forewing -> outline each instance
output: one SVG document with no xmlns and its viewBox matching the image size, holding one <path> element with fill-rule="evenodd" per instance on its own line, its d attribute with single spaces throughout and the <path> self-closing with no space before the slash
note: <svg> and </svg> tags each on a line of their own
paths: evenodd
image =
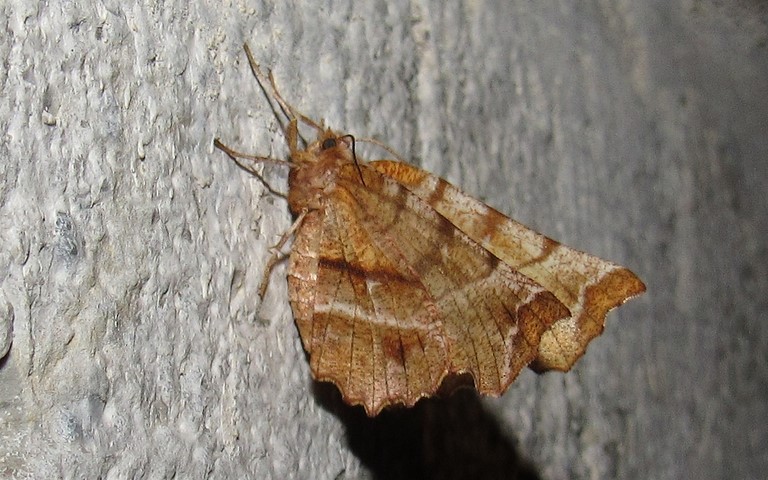
<svg viewBox="0 0 768 480">
<path fill-rule="evenodd" d="M 337 385 L 346 401 L 351 404 L 362 404 L 372 416 L 390 403 L 414 404 L 421 396 L 434 392 L 448 371 L 448 355 L 443 339 L 442 326 L 427 292 L 411 273 L 394 263 L 373 245 L 346 199 L 336 197 L 327 199 L 325 210 L 311 212 L 298 232 L 291 253 L 291 263 L 288 280 L 294 314 L 304 346 L 310 357 L 310 364 L 314 377 L 321 381 L 330 381 Z"/>
<path fill-rule="evenodd" d="M 567 371 L 584 352 L 588 343 L 602 332 L 607 312 L 646 290 L 645 286 L 634 273 L 624 267 L 563 245 L 526 227 L 471 197 L 449 183 L 427 172 L 400 162 L 380 161 L 368 164 L 395 180 L 427 203 L 463 232 L 505 263 L 550 291 L 570 310 L 571 315 L 559 321 L 542 336 L 538 354 L 531 367 L 538 371 L 554 369 Z"/>
<path fill-rule="evenodd" d="M 309 213 L 298 233 L 291 254 L 289 281 L 295 316 L 315 378 L 334 382 L 349 403 L 362 403 L 369 414 L 375 414 L 384 406 L 395 403 L 414 404 L 419 398 L 435 394 L 446 374 L 470 373 L 479 392 L 499 396 L 523 368 L 535 357 L 541 335 L 556 321 L 570 313 L 552 294 L 530 279 L 518 273 L 468 237 L 426 203 L 394 181 L 363 164 L 364 185 L 352 164 L 324 200 L 323 208 Z"/>
</svg>

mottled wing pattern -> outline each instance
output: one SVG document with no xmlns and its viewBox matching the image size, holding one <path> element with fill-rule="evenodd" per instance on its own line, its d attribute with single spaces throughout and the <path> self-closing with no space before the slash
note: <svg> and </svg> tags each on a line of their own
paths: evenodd
<svg viewBox="0 0 768 480">
<path fill-rule="evenodd" d="M 310 211 L 296 234 L 289 269 L 289 285 L 296 321 L 316 379 L 336 383 L 347 403 L 363 405 L 371 416 L 393 402 L 412 406 L 419 398 L 434 394 L 447 374 L 470 373 L 479 392 L 499 396 L 519 373 L 536 356 L 540 337 L 554 323 L 570 313 L 553 295 L 470 239 L 423 199 L 405 189 L 400 183 L 363 164 L 360 174 L 352 163 L 343 168 L 334 186 L 323 199 L 322 208 Z"/>
<path fill-rule="evenodd" d="M 422 199 L 464 233 L 506 264 L 550 291 L 570 310 L 570 315 L 558 321 L 542 336 L 538 354 L 531 366 L 536 371 L 555 370 L 567 371 L 584 352 L 588 343 L 602 332 L 607 312 L 646 290 L 645 286 L 634 273 L 621 266 L 560 244 L 507 217 L 445 181 L 425 171 L 401 162 L 377 161 L 368 164 L 397 182 Z"/>
</svg>

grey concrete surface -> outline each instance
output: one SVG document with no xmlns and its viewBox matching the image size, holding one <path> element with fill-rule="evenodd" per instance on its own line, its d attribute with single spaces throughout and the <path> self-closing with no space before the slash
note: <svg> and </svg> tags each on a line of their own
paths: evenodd
<svg viewBox="0 0 768 480">
<path fill-rule="evenodd" d="M 0 7 L 0 132 L 0 476 L 11 478 L 625 478 L 760 478 L 768 468 L 768 299 L 766 185 L 768 166 L 768 16 L 764 1 L 543 2 L 493 1 L 157 2 L 6 0 Z M 247 66 L 241 44 L 247 41 L 262 64 L 273 68 L 284 95 L 306 113 L 350 134 L 378 137 L 411 159 L 551 237 L 631 267 L 648 284 L 648 293 L 610 315 L 607 328 L 571 373 L 538 376 L 526 371 L 500 399 L 478 399 L 470 392 L 369 418 L 342 403 L 333 387 L 312 382 L 289 308 L 283 268 L 276 269 L 264 301 L 256 293 L 270 249 L 292 222 L 285 203 L 211 147 L 214 136 L 250 152 L 280 157 L 287 151 L 276 121 Z M 286 191 L 286 171 L 271 165 L 263 171 L 273 188 Z"/>
</svg>

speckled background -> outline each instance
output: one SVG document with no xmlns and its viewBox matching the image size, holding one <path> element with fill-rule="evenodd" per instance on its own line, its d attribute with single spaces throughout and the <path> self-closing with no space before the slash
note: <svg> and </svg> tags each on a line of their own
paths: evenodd
<svg viewBox="0 0 768 480">
<path fill-rule="evenodd" d="M 768 14 L 762 1 L 551 2 L 499 1 L 279 2 L 33 2 L 9 0 L 0 5 L 0 132 L 0 476 L 14 478 L 626 478 L 760 478 L 768 467 L 768 393 L 768 288 L 765 195 L 768 166 Z M 307 114 L 356 135 L 378 137 L 409 158 L 551 237 L 631 267 L 649 285 L 647 294 L 610 315 L 607 329 L 571 373 L 539 376 L 526 371 L 501 399 L 479 400 L 470 391 L 370 419 L 342 404 L 332 386 L 313 384 L 289 309 L 283 267 L 276 270 L 264 302 L 256 294 L 269 251 L 292 222 L 285 203 L 211 147 L 215 136 L 243 150 L 280 157 L 286 149 L 274 117 L 248 68 L 241 45 L 247 41 L 262 64 L 273 68 L 284 95 Z M 286 170 L 271 165 L 263 170 L 272 187 L 285 192 Z"/>
</svg>

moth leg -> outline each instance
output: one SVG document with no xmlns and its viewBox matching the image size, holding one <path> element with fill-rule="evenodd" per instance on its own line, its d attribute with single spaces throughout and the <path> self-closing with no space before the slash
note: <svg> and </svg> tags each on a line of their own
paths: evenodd
<svg viewBox="0 0 768 480">
<path fill-rule="evenodd" d="M 254 155 L 239 152 L 225 145 L 217 138 L 214 141 L 214 146 L 227 154 L 235 163 L 239 168 L 254 176 L 259 179 L 264 186 L 273 194 L 287 199 L 287 195 L 274 189 L 252 165 L 248 165 L 240 161 L 240 159 L 250 160 L 252 164 L 261 163 L 272 163 L 282 165 L 294 166 L 292 162 L 284 160 L 276 159 L 269 157 Z"/>
<path fill-rule="evenodd" d="M 287 256 L 282 253 L 282 249 L 285 244 L 294 234 L 302 224 L 309 210 L 303 210 L 287 231 L 283 235 L 277 244 L 270 249 L 271 254 L 269 259 L 261 282 L 259 288 L 259 296 L 263 299 L 269 284 L 269 280 L 272 271 L 275 266 Z"/>
<path fill-rule="evenodd" d="M 255 163 L 272 163 L 293 165 L 292 162 L 284 160 L 263 156 L 248 154 L 237 151 L 225 145 L 216 137 L 214 140 L 214 146 L 224 152 L 229 156 L 234 159 L 240 158 L 250 160 Z"/>
</svg>

